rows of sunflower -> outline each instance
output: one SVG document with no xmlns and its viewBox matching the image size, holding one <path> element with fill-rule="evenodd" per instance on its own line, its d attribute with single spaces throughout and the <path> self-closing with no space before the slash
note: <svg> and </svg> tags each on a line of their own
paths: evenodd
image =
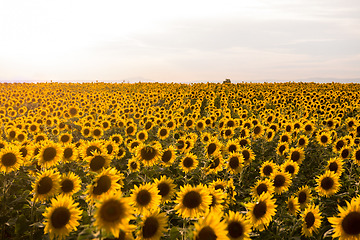
<svg viewBox="0 0 360 240">
<path fill-rule="evenodd" d="M 0 84 L 0 111 L 1 127 L 0 150 L 0 217 L 1 239 L 196 239 L 200 240 L 223 239 L 319 239 L 323 238 L 360 239 L 360 199 L 359 195 L 360 171 L 360 84 L 273 83 L 207 84 L 147 83 L 126 84 L 92 83 L 51 83 Z"/>
</svg>

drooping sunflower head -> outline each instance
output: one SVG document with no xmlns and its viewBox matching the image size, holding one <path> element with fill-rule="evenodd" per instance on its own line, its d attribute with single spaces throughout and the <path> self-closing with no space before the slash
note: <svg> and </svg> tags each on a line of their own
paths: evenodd
<svg viewBox="0 0 360 240">
<path fill-rule="evenodd" d="M 201 184 L 195 187 L 193 187 L 187 184 L 184 187 L 180 186 L 180 191 L 176 200 L 175 201 L 177 204 L 174 209 L 177 210 L 177 214 L 185 218 L 189 217 L 192 218 L 197 218 L 203 216 L 206 211 L 207 211 L 212 200 L 210 196 L 206 187 Z"/>
<path fill-rule="evenodd" d="M 286 202 L 287 206 L 287 208 L 288 212 L 293 215 L 296 215 L 300 210 L 300 205 L 298 201 L 297 197 L 293 196 L 290 197 L 289 196 Z"/>
<path fill-rule="evenodd" d="M 320 196 L 330 197 L 331 196 L 338 192 L 338 189 L 339 191 L 341 185 L 339 181 L 339 176 L 337 175 L 333 172 L 328 170 L 323 174 L 319 176 L 316 180 L 317 184 L 316 190 Z"/>
<path fill-rule="evenodd" d="M 78 207 L 78 203 L 75 203 L 71 196 L 65 195 L 61 195 L 51 200 L 51 206 L 47 208 L 45 213 L 43 214 L 45 218 L 45 228 L 44 230 L 45 234 L 50 234 L 50 239 L 57 238 L 62 239 L 69 235 L 71 231 L 77 230 L 77 226 L 80 224 L 79 221 L 81 218 L 82 209 L 81 211 Z"/>
<path fill-rule="evenodd" d="M 151 211 L 157 207 L 158 207 L 161 201 L 161 195 L 159 195 L 159 191 L 157 187 L 156 186 L 149 183 L 141 185 L 139 187 L 135 186 L 130 197 L 130 203 L 136 210 L 136 212 L 141 213 L 145 213 L 149 211 Z"/>
</svg>

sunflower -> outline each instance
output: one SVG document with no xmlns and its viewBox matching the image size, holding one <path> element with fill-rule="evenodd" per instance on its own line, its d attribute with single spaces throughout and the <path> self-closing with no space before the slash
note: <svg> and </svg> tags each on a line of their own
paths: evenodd
<svg viewBox="0 0 360 240">
<path fill-rule="evenodd" d="M 85 158 L 84 159 L 85 162 L 88 162 L 88 166 L 90 170 L 90 171 L 97 172 L 99 173 L 103 168 L 107 168 L 110 164 L 111 160 L 109 156 L 106 154 L 102 154 L 96 151 L 92 153 L 92 156 L 89 156 Z"/>
<path fill-rule="evenodd" d="M 81 181 L 80 177 L 79 177 L 72 172 L 68 172 L 67 174 L 62 174 L 60 182 L 60 192 L 66 195 L 72 196 L 74 194 L 78 192 L 81 188 Z"/>
<path fill-rule="evenodd" d="M 239 145 L 237 140 L 230 139 L 226 144 L 224 147 L 225 151 L 224 152 L 228 154 L 230 153 L 237 152 L 240 150 L 240 145 Z"/>
<path fill-rule="evenodd" d="M 301 233 L 307 237 L 309 237 L 313 236 L 313 231 L 315 234 L 321 225 L 321 217 L 319 207 L 314 205 L 312 205 L 305 209 L 305 210 L 302 216 L 303 221 Z"/>
<path fill-rule="evenodd" d="M 274 193 L 275 189 L 274 185 L 273 184 L 270 179 L 265 179 L 261 180 L 257 180 L 254 187 L 252 188 L 252 192 L 253 196 L 258 197 L 259 197 L 264 193 L 268 193 L 271 195 Z"/>
<path fill-rule="evenodd" d="M 311 189 L 307 186 L 305 185 L 300 188 L 296 194 L 296 196 L 300 205 L 301 209 L 303 209 L 307 207 L 310 202 L 312 197 L 311 193 Z"/>
<path fill-rule="evenodd" d="M 341 158 L 333 158 L 329 160 L 327 165 L 326 169 L 335 173 L 336 175 L 341 176 L 341 175 L 343 171 L 343 162 Z"/>
<path fill-rule="evenodd" d="M 39 164 L 46 168 L 49 168 L 57 165 L 60 160 L 62 159 L 63 151 L 63 147 L 62 147 L 57 143 L 51 141 L 48 141 L 44 142 L 40 145 L 38 158 L 39 160 Z"/>
<path fill-rule="evenodd" d="M 86 138 L 90 137 L 92 132 L 91 133 L 92 128 L 90 127 L 85 126 L 81 128 L 81 132 L 82 136 Z"/>
<path fill-rule="evenodd" d="M 137 131 L 136 138 L 137 140 L 141 142 L 145 142 L 148 138 L 148 132 L 146 130 L 142 130 L 138 132 Z"/>
<path fill-rule="evenodd" d="M 297 163 L 299 166 L 305 158 L 305 154 L 303 149 L 298 147 L 299 148 L 291 148 L 289 153 L 288 160 L 290 160 Z"/>
<path fill-rule="evenodd" d="M 210 141 L 210 140 L 212 137 L 211 133 L 207 132 L 203 132 L 202 131 L 201 136 L 200 138 L 202 143 L 205 144 L 209 141 Z"/>
<path fill-rule="evenodd" d="M 358 165 L 360 165 L 360 147 L 358 147 L 354 149 L 353 157 L 352 158 L 354 162 Z"/>
<path fill-rule="evenodd" d="M 353 240 L 360 239 L 360 207 L 359 200 L 353 198 L 350 203 L 346 201 L 347 207 L 343 208 L 338 205 L 339 214 L 335 217 L 328 217 L 328 221 L 331 223 L 334 233 L 332 237 L 334 238 L 339 237 L 340 240 L 344 240 L 346 239 Z"/>
<path fill-rule="evenodd" d="M 198 221 L 195 225 L 194 239 L 197 240 L 228 240 L 227 232 L 226 230 L 227 226 L 225 222 L 226 221 L 220 221 L 222 215 L 223 214 L 216 211 L 210 211 L 206 216 L 198 220 Z"/>
<path fill-rule="evenodd" d="M 304 132 L 309 135 L 314 131 L 314 124 L 310 122 L 308 122 L 304 124 L 303 127 Z"/>
<path fill-rule="evenodd" d="M 99 200 L 104 196 L 110 194 L 117 191 L 122 187 L 123 183 L 122 184 L 123 175 L 118 172 L 115 168 L 106 168 L 108 169 L 103 169 L 94 179 L 92 184 L 88 186 L 88 188 L 86 192 L 88 196 L 87 197 L 88 202 L 92 202 L 95 200 Z"/>
<path fill-rule="evenodd" d="M 38 200 L 42 201 L 51 197 L 59 192 L 60 186 L 60 174 L 56 171 L 52 169 L 50 170 L 46 170 L 42 172 L 37 173 L 36 181 L 32 183 L 32 185 L 34 196 L 35 201 Z"/>
<path fill-rule="evenodd" d="M 209 162 L 209 164 L 208 166 L 203 168 L 203 171 L 207 174 L 216 174 L 223 169 L 224 161 L 224 160 L 221 154 L 217 154 L 219 155 L 212 156 Z"/>
<path fill-rule="evenodd" d="M 275 187 L 275 193 L 277 194 L 281 194 L 284 192 L 286 192 L 291 184 L 291 176 L 289 173 L 280 171 L 276 171 L 271 174 L 270 177 L 271 178 L 273 182 L 273 186 Z"/>
<path fill-rule="evenodd" d="M 293 215 L 296 215 L 300 210 L 300 205 L 298 201 L 298 198 L 293 196 L 290 197 L 289 196 L 286 202 L 288 211 L 288 212 Z"/>
<path fill-rule="evenodd" d="M 103 229 L 107 232 L 112 233 L 115 237 L 119 237 L 121 230 L 126 230 L 128 225 L 129 220 L 133 219 L 132 211 L 126 198 L 121 197 L 122 193 L 120 191 L 110 194 L 101 199 L 102 201 L 96 205 L 95 221 L 94 225 L 101 229 Z"/>
<path fill-rule="evenodd" d="M 267 128 L 265 135 L 267 142 L 271 142 L 273 139 L 275 135 L 275 131 L 269 128 L 268 130 Z"/>
<path fill-rule="evenodd" d="M 175 149 L 171 144 L 168 148 L 163 151 L 161 157 L 160 161 L 162 165 L 167 167 L 172 165 L 176 158 Z"/>
<path fill-rule="evenodd" d="M 136 240 L 159 240 L 163 234 L 166 230 L 167 224 L 167 218 L 165 213 L 160 213 L 159 210 L 154 210 L 146 213 L 142 218 L 142 222 L 140 223 L 140 227 L 141 227 L 137 237 Z"/>
<path fill-rule="evenodd" d="M 175 187 L 176 187 L 173 180 L 170 178 L 168 178 L 164 175 L 159 178 L 161 179 L 156 179 L 154 180 L 154 184 L 157 188 L 159 191 L 159 193 L 158 193 L 161 197 L 161 203 L 165 203 L 171 200 L 175 193 Z"/>
<path fill-rule="evenodd" d="M 315 189 L 321 197 L 322 196 L 329 197 L 337 193 L 340 188 L 341 184 L 339 182 L 339 176 L 337 175 L 333 172 L 328 170 L 323 174 L 319 176 L 316 180 L 317 184 L 317 186 Z"/>
<path fill-rule="evenodd" d="M 140 165 L 141 163 L 134 157 L 130 159 L 129 160 L 127 165 L 130 172 L 138 172 L 140 169 Z"/>
<path fill-rule="evenodd" d="M 207 125 L 204 120 L 201 119 L 197 121 L 196 124 L 196 128 L 200 133 L 201 131 L 202 133 L 203 129 L 204 131 Z"/>
<path fill-rule="evenodd" d="M 228 162 L 227 167 L 229 171 L 233 174 L 239 173 L 242 171 L 243 167 L 244 159 L 242 154 L 240 153 L 235 153 L 237 152 L 229 154 L 227 161 Z"/>
<path fill-rule="evenodd" d="M 114 142 L 119 145 L 123 143 L 123 138 L 121 134 L 113 134 L 115 135 L 111 135 L 110 140 Z"/>
<path fill-rule="evenodd" d="M 58 239 L 63 239 L 70 234 L 70 232 L 77 230 L 77 226 L 80 224 L 79 221 L 81 218 L 82 211 L 78 207 L 78 203 L 75 203 L 71 196 L 62 195 L 52 199 L 51 202 L 51 206 L 46 208 L 46 212 L 42 214 L 45 218 L 45 225 L 44 234 L 50 234 L 50 239 L 53 239 L 55 237 Z"/>
<path fill-rule="evenodd" d="M 229 211 L 225 218 L 228 234 L 227 234 L 230 240 L 249 240 L 251 239 L 249 235 L 251 231 L 251 226 L 248 220 L 239 212 L 237 212 Z"/>
<path fill-rule="evenodd" d="M 287 160 L 287 161 L 283 163 L 280 167 L 280 168 L 282 172 L 286 172 L 290 174 L 293 178 L 299 171 L 299 166 L 297 162 L 291 160 Z"/>
<path fill-rule="evenodd" d="M 98 140 L 94 140 L 96 141 L 84 141 L 84 144 L 80 145 L 79 149 L 80 155 L 83 159 L 90 156 L 94 156 L 94 153 L 97 152 L 101 154 L 101 153 L 105 153 L 107 152 L 104 146 L 103 147 L 103 142 Z"/>
<path fill-rule="evenodd" d="M 161 158 L 162 152 L 161 144 L 149 145 L 140 144 L 135 150 L 135 154 L 136 158 L 140 161 L 146 166 L 152 166 L 156 164 L 160 159 Z"/>
<path fill-rule="evenodd" d="M 23 163 L 23 158 L 21 155 L 20 148 L 14 145 L 10 144 L 0 150 L 0 172 L 9 173 L 13 171 L 17 171 Z"/>
<path fill-rule="evenodd" d="M 215 190 L 215 189 L 210 187 L 209 189 L 208 187 L 208 191 L 212 199 L 212 201 L 209 207 L 211 211 L 216 211 L 220 212 L 223 210 L 224 206 L 223 207 L 224 200 L 224 196 L 223 192 L 219 189 Z"/>
<path fill-rule="evenodd" d="M 271 199 L 271 195 L 268 193 L 263 193 L 260 197 L 256 199 L 256 202 L 252 203 L 246 203 L 245 205 L 248 210 L 247 214 L 247 218 L 250 222 L 253 228 L 260 231 L 263 231 L 265 227 L 267 227 L 271 221 L 276 212 L 276 207 L 275 203 L 276 201 L 275 199 Z"/>
<path fill-rule="evenodd" d="M 72 162 L 77 160 L 78 158 L 78 154 L 79 154 L 77 149 L 75 145 L 76 144 L 69 143 L 71 144 L 66 144 L 63 148 L 62 161 L 65 162 Z"/>
<path fill-rule="evenodd" d="M 187 173 L 197 168 L 199 162 L 197 160 L 197 156 L 191 153 L 186 153 L 188 154 L 185 154 L 180 163 L 180 166 L 182 170 L 186 173 Z"/>
<path fill-rule="evenodd" d="M 217 155 L 219 154 L 222 146 L 218 139 L 216 138 L 211 138 L 207 143 L 205 149 L 206 153 L 206 157 L 209 158 L 212 156 Z"/>
<path fill-rule="evenodd" d="M 240 154 L 241 153 L 243 157 L 244 163 L 246 165 L 250 164 L 255 158 L 255 154 L 254 153 L 250 148 L 246 148 L 242 147 L 240 150 Z"/>
<path fill-rule="evenodd" d="M 334 143 L 333 150 L 336 153 L 340 153 L 341 149 L 347 145 L 347 143 L 344 137 L 343 137 L 339 139 Z"/>
<path fill-rule="evenodd" d="M 103 145 L 106 149 L 106 152 L 110 158 L 114 158 L 118 152 L 119 150 L 119 146 L 115 142 L 106 140 L 102 140 L 103 144 Z"/>
<path fill-rule="evenodd" d="M 275 163 L 272 162 L 274 161 L 268 161 L 264 162 L 261 166 L 260 171 L 260 175 L 264 177 L 269 177 L 273 172 L 277 171 L 278 167 Z"/>
<path fill-rule="evenodd" d="M 289 144 L 286 142 L 281 142 L 277 145 L 276 152 L 277 154 L 281 156 L 283 156 L 285 153 L 289 148 Z"/>
<path fill-rule="evenodd" d="M 31 164 L 30 160 L 32 156 L 31 157 L 29 145 L 23 145 L 20 147 L 19 148 L 21 158 L 22 157 L 23 163 L 26 167 L 29 163 Z"/>
<path fill-rule="evenodd" d="M 339 157 L 344 160 L 349 158 L 351 154 L 352 149 L 349 147 L 343 147 L 340 152 L 340 156 Z"/>
<path fill-rule="evenodd" d="M 331 137 L 329 133 L 327 132 L 323 132 L 319 134 L 316 137 L 317 142 L 322 146 L 326 147 L 326 146 L 330 144 L 331 140 Z"/>
<path fill-rule="evenodd" d="M 184 218 L 198 218 L 204 215 L 207 210 L 212 202 L 212 199 L 206 187 L 201 184 L 195 187 L 186 184 L 184 187 L 180 185 L 180 191 L 175 202 L 177 204 L 173 209 L 177 211 L 176 213 Z"/>
<path fill-rule="evenodd" d="M 124 147 L 118 146 L 118 149 L 116 155 L 115 153 L 115 158 L 119 160 L 123 158 L 126 154 L 126 149 Z"/>
<path fill-rule="evenodd" d="M 170 130 L 165 126 L 163 126 L 159 128 L 157 134 L 158 138 L 161 138 L 159 139 L 164 140 L 168 138 L 169 136 Z"/>
<path fill-rule="evenodd" d="M 125 130 L 126 137 L 127 136 L 134 136 L 136 134 L 137 130 L 137 126 L 136 124 L 132 124 L 128 126 L 127 126 Z"/>
<path fill-rule="evenodd" d="M 299 136 L 298 140 L 297 141 L 297 145 L 298 147 L 303 149 L 304 148 L 306 147 L 309 142 L 309 140 L 307 136 L 303 135 L 304 136 Z"/>
<path fill-rule="evenodd" d="M 226 181 L 220 180 L 222 179 L 218 179 L 215 181 L 214 179 L 213 181 L 210 185 L 210 187 L 216 189 L 214 190 L 221 189 L 222 192 L 226 192 L 225 191 L 227 187 L 227 185 Z"/>
<path fill-rule="evenodd" d="M 147 183 L 139 186 L 140 187 L 134 186 L 134 188 L 130 196 L 130 204 L 135 208 L 137 213 L 143 214 L 154 209 L 158 207 L 161 201 L 161 195 L 159 195 L 159 191 L 157 187 L 149 183 Z"/>
<path fill-rule="evenodd" d="M 253 138 L 255 139 L 259 138 L 263 136 L 265 132 L 264 127 L 260 124 L 256 125 L 253 129 Z"/>
</svg>

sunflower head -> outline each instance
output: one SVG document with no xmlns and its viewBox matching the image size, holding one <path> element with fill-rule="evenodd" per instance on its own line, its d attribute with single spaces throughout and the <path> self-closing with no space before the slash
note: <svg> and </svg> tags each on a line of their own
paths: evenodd
<svg viewBox="0 0 360 240">
<path fill-rule="evenodd" d="M 11 144 L 10 146 L 10 144 L 0 150 L 0 172 L 9 173 L 18 170 L 21 165 L 22 165 L 23 161 L 23 159 L 21 155 L 20 148 L 16 146 Z"/>
<path fill-rule="evenodd" d="M 145 213 L 149 211 L 151 211 L 160 205 L 161 199 L 161 195 L 159 195 L 159 191 L 157 187 L 156 186 L 149 183 L 141 185 L 139 187 L 135 186 L 130 197 L 130 204 L 135 208 L 136 212 L 141 213 Z"/>
<path fill-rule="evenodd" d="M 329 197 L 337 193 L 340 188 L 341 185 L 339 181 L 339 176 L 337 175 L 333 172 L 328 170 L 323 174 L 319 176 L 316 180 L 317 184 L 316 190 L 319 194 L 321 196 Z"/>
<path fill-rule="evenodd" d="M 138 234 L 138 238 L 136 238 L 140 240 L 151 239 L 160 239 L 163 234 L 166 230 L 167 222 L 167 218 L 165 213 L 160 213 L 159 210 L 154 210 L 152 211 L 147 213 L 142 217 L 141 228 Z"/>
<path fill-rule="evenodd" d="M 320 214 L 319 207 L 314 205 L 312 205 L 305 209 L 305 210 L 302 216 L 303 221 L 301 233 L 307 237 L 309 237 L 313 236 L 313 232 L 317 232 L 319 227 L 321 226 L 321 218 Z"/>
</svg>

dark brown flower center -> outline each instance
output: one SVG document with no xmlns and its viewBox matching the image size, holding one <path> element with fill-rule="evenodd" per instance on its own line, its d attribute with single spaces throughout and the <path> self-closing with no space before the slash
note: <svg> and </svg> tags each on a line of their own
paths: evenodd
<svg viewBox="0 0 360 240">
<path fill-rule="evenodd" d="M 307 228 L 311 228 L 315 222 L 315 217 L 313 213 L 312 212 L 308 212 L 306 216 L 305 217 L 305 221 Z"/>
<path fill-rule="evenodd" d="M 43 153 L 43 158 L 45 162 L 50 161 L 51 161 L 55 158 L 57 153 L 55 148 L 53 147 L 49 147 L 45 149 Z"/>
<path fill-rule="evenodd" d="M 17 160 L 16 155 L 14 153 L 10 152 L 5 154 L 4 154 L 1 159 L 2 164 L 6 167 L 10 167 L 16 164 Z"/>
<path fill-rule="evenodd" d="M 73 155 L 73 150 L 71 148 L 67 148 L 65 149 L 63 155 L 64 153 L 64 158 L 68 159 L 72 157 Z"/>
<path fill-rule="evenodd" d="M 268 190 L 268 188 L 266 184 L 265 183 L 261 183 L 261 185 L 260 183 L 256 189 L 256 191 L 259 196 L 263 193 L 265 192 L 265 194 Z"/>
<path fill-rule="evenodd" d="M 329 190 L 333 187 L 334 183 L 334 180 L 330 177 L 325 177 L 321 182 L 321 187 L 325 190 Z"/>
<path fill-rule="evenodd" d="M 287 165 L 285 169 L 285 171 L 291 174 L 293 174 L 295 171 L 295 169 L 293 165 Z"/>
<path fill-rule="evenodd" d="M 151 195 L 149 191 L 145 189 L 139 191 L 136 197 L 136 201 L 139 205 L 144 206 L 148 205 L 150 203 L 151 199 Z"/>
<path fill-rule="evenodd" d="M 301 204 L 305 203 L 307 199 L 307 194 L 303 191 L 301 191 L 298 195 L 298 202 Z"/>
<path fill-rule="evenodd" d="M 172 153 L 171 150 L 167 150 L 163 153 L 162 157 L 162 161 L 165 162 L 165 163 L 170 161 L 172 157 Z"/>
<path fill-rule="evenodd" d="M 162 182 L 158 184 L 157 187 L 159 191 L 159 195 L 163 196 L 161 197 L 166 197 L 169 193 L 170 192 L 170 188 L 169 184 L 165 182 Z"/>
<path fill-rule="evenodd" d="M 297 162 L 300 158 L 300 153 L 301 152 L 295 151 L 293 152 L 292 152 L 291 156 L 291 160 L 295 162 Z"/>
<path fill-rule="evenodd" d="M 237 156 L 234 156 L 230 158 L 229 161 L 229 165 L 232 169 L 236 169 L 240 166 L 240 162 Z"/>
<path fill-rule="evenodd" d="M 68 222 L 69 222 L 71 215 L 70 211 L 65 207 L 59 207 L 55 209 L 50 218 L 51 219 L 51 223 L 54 228 L 61 228 L 65 227 Z"/>
<path fill-rule="evenodd" d="M 107 201 L 100 207 L 100 215 L 103 221 L 104 220 L 106 222 L 115 222 L 124 217 L 125 213 L 125 208 L 122 203 L 116 200 L 112 199 Z"/>
<path fill-rule="evenodd" d="M 102 156 L 96 156 L 92 158 L 90 162 L 90 169 L 93 171 L 97 171 L 104 167 L 105 163 L 105 158 Z"/>
<path fill-rule="evenodd" d="M 350 153 L 348 149 L 343 149 L 343 151 L 341 153 L 342 158 L 344 158 L 344 159 L 348 157 Z"/>
<path fill-rule="evenodd" d="M 60 141 L 64 143 L 68 142 L 70 139 L 71 138 L 67 135 L 62 135 Z"/>
<path fill-rule="evenodd" d="M 257 203 L 254 208 L 253 211 L 254 216 L 258 219 L 262 218 L 266 213 L 267 207 L 266 202 L 260 201 L 262 202 Z"/>
<path fill-rule="evenodd" d="M 157 153 L 156 149 L 152 148 L 154 147 L 146 146 L 148 147 L 142 148 L 140 153 L 143 160 L 144 159 L 145 161 L 149 161 L 154 159 Z"/>
<path fill-rule="evenodd" d="M 336 173 L 338 169 L 338 164 L 335 162 L 331 162 L 329 166 L 329 170 L 332 171 Z"/>
<path fill-rule="evenodd" d="M 321 136 L 321 139 L 320 139 L 322 143 L 327 143 L 328 141 L 328 137 L 325 135 Z"/>
<path fill-rule="evenodd" d="M 188 191 L 190 192 L 186 193 L 183 199 L 183 204 L 186 208 L 190 208 L 191 209 L 196 208 L 200 205 L 202 201 L 200 193 L 199 193 L 196 191 Z"/>
<path fill-rule="evenodd" d="M 207 227 L 203 227 L 198 234 L 198 237 L 197 235 L 196 240 L 216 240 L 217 238 L 217 237 L 214 231 L 210 226 L 205 226 Z"/>
<path fill-rule="evenodd" d="M 69 179 L 64 179 L 66 180 L 62 181 L 62 185 L 61 188 L 64 193 L 66 193 L 70 192 L 74 189 L 74 185 L 72 181 Z"/>
<path fill-rule="evenodd" d="M 347 214 L 343 219 L 341 225 L 345 233 L 354 236 L 358 236 L 360 233 L 360 227 L 359 229 L 360 223 L 360 213 L 356 211 L 355 211 Z"/>
<path fill-rule="evenodd" d="M 86 155 L 89 156 L 93 156 L 93 152 L 98 151 L 96 152 L 101 153 L 100 147 L 99 149 L 97 146 L 89 146 L 86 151 Z"/>
<path fill-rule="evenodd" d="M 233 222 L 228 223 L 228 228 L 227 226 L 228 232 L 230 236 L 231 237 L 235 239 L 241 237 L 243 235 L 244 231 L 243 227 L 240 223 L 236 221 L 231 221 Z"/>
<path fill-rule="evenodd" d="M 217 147 L 215 143 L 210 143 L 207 148 L 207 152 L 209 156 L 210 155 L 214 153 L 216 151 Z"/>
<path fill-rule="evenodd" d="M 274 179 L 274 186 L 279 188 L 280 187 L 284 186 L 286 180 L 284 176 L 282 175 L 276 175 Z"/>
<path fill-rule="evenodd" d="M 53 186 L 53 182 L 51 178 L 46 176 L 47 177 L 43 177 L 39 182 L 37 186 L 38 187 L 37 190 L 38 194 L 46 194 L 51 191 L 51 190 Z"/>
<path fill-rule="evenodd" d="M 144 222 L 143 228 L 142 230 L 143 238 L 145 239 L 152 238 L 157 232 L 159 228 L 159 223 L 156 217 L 150 216 Z"/>
<path fill-rule="evenodd" d="M 273 170 L 272 166 L 268 165 L 266 165 L 263 169 L 263 174 L 266 176 L 272 175 L 270 174 L 274 171 Z"/>
<path fill-rule="evenodd" d="M 96 183 L 96 187 L 95 185 L 93 189 L 93 194 L 98 195 L 100 195 L 107 192 L 111 187 L 111 180 L 109 176 L 105 175 L 99 178 Z"/>
<path fill-rule="evenodd" d="M 183 161 L 183 165 L 185 168 L 189 168 L 193 166 L 194 164 L 194 160 L 190 157 L 186 157 Z"/>
</svg>

